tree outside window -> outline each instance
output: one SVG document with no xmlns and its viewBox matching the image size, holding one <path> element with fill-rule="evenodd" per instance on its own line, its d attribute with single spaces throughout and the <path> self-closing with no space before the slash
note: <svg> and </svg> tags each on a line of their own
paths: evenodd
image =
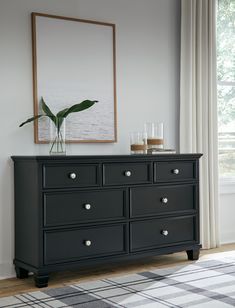
<svg viewBox="0 0 235 308">
<path fill-rule="evenodd" d="M 217 63 L 218 85 L 218 104 L 219 138 L 219 166 L 220 176 L 226 178 L 235 178 L 235 0 L 218 0 L 217 21 Z"/>
</svg>

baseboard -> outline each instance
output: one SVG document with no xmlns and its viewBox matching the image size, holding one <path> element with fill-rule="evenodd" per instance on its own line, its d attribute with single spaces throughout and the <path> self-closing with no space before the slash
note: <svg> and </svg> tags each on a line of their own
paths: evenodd
<svg viewBox="0 0 235 308">
<path fill-rule="evenodd" d="M 225 232 L 227 233 L 222 233 L 221 236 L 221 244 L 230 244 L 235 243 L 235 232 Z"/>
<path fill-rule="evenodd" d="M 2 279 L 11 278 L 16 276 L 15 273 L 14 266 L 13 264 L 9 262 L 10 263 L 4 262 L 6 263 L 0 263 L 0 280 Z"/>
</svg>

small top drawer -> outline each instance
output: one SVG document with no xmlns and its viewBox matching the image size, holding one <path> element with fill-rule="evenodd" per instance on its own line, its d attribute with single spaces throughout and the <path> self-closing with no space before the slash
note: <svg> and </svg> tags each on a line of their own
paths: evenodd
<svg viewBox="0 0 235 308">
<path fill-rule="evenodd" d="M 63 188 L 74 187 L 95 186 L 99 186 L 98 165 L 94 164 L 64 164 L 58 165 L 44 165 L 43 170 L 43 188 Z"/>
<path fill-rule="evenodd" d="M 151 168 L 152 164 L 150 163 L 113 163 L 111 164 L 107 163 L 103 165 L 103 184 L 106 185 L 124 185 L 131 184 L 148 183 L 152 182 L 152 175 Z"/>
<path fill-rule="evenodd" d="M 171 182 L 184 181 L 188 181 L 197 179 L 196 168 L 196 162 L 194 161 L 175 161 L 171 162 L 156 162 L 154 165 L 154 181 L 157 182 Z"/>
</svg>

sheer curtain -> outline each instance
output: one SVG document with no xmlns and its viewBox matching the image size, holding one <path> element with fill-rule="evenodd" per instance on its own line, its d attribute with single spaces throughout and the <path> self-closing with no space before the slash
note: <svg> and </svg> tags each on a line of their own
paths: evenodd
<svg viewBox="0 0 235 308">
<path fill-rule="evenodd" d="M 194 152 L 203 153 L 200 164 L 200 206 L 201 228 L 201 243 L 205 249 L 211 248 L 219 246 L 219 224 L 218 185 L 218 143 L 217 138 L 218 134 L 217 125 L 217 87 L 216 64 L 216 0 L 182 0 L 181 5 L 181 92 L 180 104 L 180 152 Z"/>
</svg>

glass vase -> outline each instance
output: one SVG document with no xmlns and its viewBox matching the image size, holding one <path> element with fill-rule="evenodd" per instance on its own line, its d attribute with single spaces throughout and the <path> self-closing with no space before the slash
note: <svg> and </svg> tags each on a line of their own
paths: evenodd
<svg viewBox="0 0 235 308">
<path fill-rule="evenodd" d="M 131 154 L 147 154 L 147 134 L 143 132 L 132 132 L 130 136 L 130 146 Z"/>
<path fill-rule="evenodd" d="M 61 118 L 57 119 L 57 117 L 55 121 L 50 120 L 50 143 L 49 154 L 52 155 L 66 155 L 66 129 L 65 131 L 66 123 L 65 118 Z"/>
<path fill-rule="evenodd" d="M 147 134 L 147 139 L 148 149 L 162 149 L 164 148 L 163 129 L 163 123 L 145 123 L 145 131 Z"/>
</svg>

